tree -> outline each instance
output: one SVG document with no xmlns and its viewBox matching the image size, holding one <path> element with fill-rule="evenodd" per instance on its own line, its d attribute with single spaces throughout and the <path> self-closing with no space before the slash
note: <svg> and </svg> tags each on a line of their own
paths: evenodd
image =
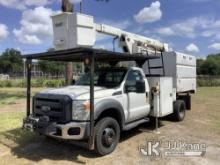
<svg viewBox="0 0 220 165">
<path fill-rule="evenodd" d="M 40 70 L 41 70 L 46 73 L 50 74 L 55 75 L 58 77 L 59 75 L 64 74 L 65 70 L 65 63 L 63 62 L 49 61 L 41 60 L 37 63 L 39 63 L 39 66 Z M 50 48 L 49 47 L 48 52 L 54 51 L 56 49 L 52 48 Z"/>
<path fill-rule="evenodd" d="M 206 59 L 202 60 L 204 59 L 197 59 L 197 74 L 200 75 L 220 75 L 220 54 L 212 54 L 208 55 Z"/>
<path fill-rule="evenodd" d="M 202 73 L 201 67 L 205 61 L 204 59 L 197 59 L 197 74 L 199 75 L 203 74 Z"/>
<path fill-rule="evenodd" d="M 65 70 L 65 64 L 62 62 L 49 61 L 45 61 L 41 60 L 40 62 L 39 60 L 39 66 L 40 70 L 41 70 L 46 73 L 53 74 L 51 75 L 56 75 L 57 77 L 62 74 L 64 74 Z"/>
<path fill-rule="evenodd" d="M 200 65 L 201 73 L 204 75 L 219 75 L 220 73 L 220 68 L 218 63 L 215 59 L 211 58 L 206 58 L 208 59 L 204 62 L 203 62 L 201 66 Z"/>
<path fill-rule="evenodd" d="M 0 57 L 0 73 L 9 74 L 21 73 L 23 69 L 23 62 L 21 54 L 21 52 L 17 50 L 13 49 L 6 49 L 5 52 L 4 51 Z"/>
</svg>

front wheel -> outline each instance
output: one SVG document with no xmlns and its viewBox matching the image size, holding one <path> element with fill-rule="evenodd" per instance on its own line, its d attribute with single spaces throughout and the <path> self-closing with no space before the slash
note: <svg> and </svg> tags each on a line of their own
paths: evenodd
<svg viewBox="0 0 220 165">
<path fill-rule="evenodd" d="M 119 141 L 120 137 L 120 128 L 118 122 L 114 119 L 110 117 L 106 117 L 98 121 L 98 122 L 95 127 L 95 150 L 99 155 L 103 156 L 113 152 L 117 145 Z"/>
</svg>

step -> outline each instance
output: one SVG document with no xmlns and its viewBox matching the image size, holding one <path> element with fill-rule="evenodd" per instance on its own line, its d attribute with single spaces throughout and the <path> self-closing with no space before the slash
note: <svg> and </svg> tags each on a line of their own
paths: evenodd
<svg viewBox="0 0 220 165">
<path fill-rule="evenodd" d="M 138 120 L 134 122 L 130 123 L 126 125 L 125 126 L 123 130 L 125 130 L 126 131 L 136 127 L 141 124 L 146 123 L 144 122 L 149 122 L 150 121 L 149 118 L 145 118 L 145 119 Z"/>
<path fill-rule="evenodd" d="M 146 74 L 145 77 L 163 77 L 165 75 L 159 74 Z"/>
<path fill-rule="evenodd" d="M 153 67 L 149 67 L 149 69 L 160 69 L 164 67 L 162 66 L 157 66 Z"/>
</svg>

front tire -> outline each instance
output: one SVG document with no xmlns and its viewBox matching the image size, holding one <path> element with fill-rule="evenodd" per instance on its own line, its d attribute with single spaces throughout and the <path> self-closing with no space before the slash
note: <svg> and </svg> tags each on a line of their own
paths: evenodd
<svg viewBox="0 0 220 165">
<path fill-rule="evenodd" d="M 120 128 L 118 122 L 114 119 L 110 117 L 106 117 L 98 121 L 98 122 L 95 127 L 95 150 L 99 155 L 103 156 L 108 154 L 114 151 L 119 141 L 120 137 Z"/>
<path fill-rule="evenodd" d="M 183 121 L 185 117 L 186 110 L 186 106 L 184 101 L 182 100 L 178 100 L 174 102 L 174 111 L 173 115 L 172 115 L 175 121 Z"/>
</svg>

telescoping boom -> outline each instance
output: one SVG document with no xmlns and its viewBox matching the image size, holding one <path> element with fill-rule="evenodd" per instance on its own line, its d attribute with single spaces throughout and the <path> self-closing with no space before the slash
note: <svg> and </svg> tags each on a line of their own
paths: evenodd
<svg viewBox="0 0 220 165">
<path fill-rule="evenodd" d="M 108 25 L 102 24 L 96 24 L 96 30 L 97 32 L 113 36 L 117 37 L 119 40 L 120 47 L 122 47 L 124 51 L 124 52 L 135 53 L 140 53 L 146 51 L 159 51 L 161 52 L 168 51 L 168 45 L 166 44 L 164 44 L 157 40 L 149 38 L 139 35 L 127 32 L 122 30 Z"/>
<path fill-rule="evenodd" d="M 96 24 L 93 17 L 91 16 L 79 13 L 62 13 L 51 17 L 53 21 L 54 37 L 54 45 L 57 50 L 63 50 L 78 47 L 92 47 L 95 45 L 96 37 L 96 32 L 112 36 L 119 40 L 119 47 L 121 47 L 125 53 L 135 54 L 135 53 L 158 52 L 163 52 L 168 51 L 168 44 L 159 42 L 160 41 L 135 34 L 107 25 L 103 24 Z"/>
</svg>

